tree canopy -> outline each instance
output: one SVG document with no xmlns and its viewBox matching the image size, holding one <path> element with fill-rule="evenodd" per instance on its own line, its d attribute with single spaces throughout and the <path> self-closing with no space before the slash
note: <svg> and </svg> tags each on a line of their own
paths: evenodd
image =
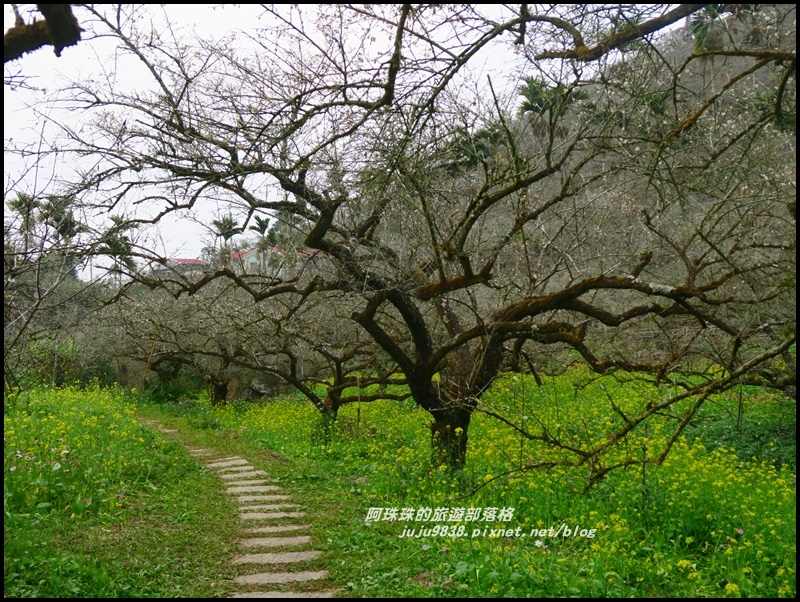
<svg viewBox="0 0 800 602">
<path fill-rule="evenodd" d="M 150 76 L 147 86 L 107 85 L 111 78 L 76 81 L 61 91 L 60 102 L 82 115 L 81 124 L 63 122 L 57 151 L 86 166 L 62 177 L 62 190 L 97 215 L 124 208 L 126 224 L 151 224 L 213 204 L 227 209 L 214 225 L 225 240 L 249 228 L 266 233 L 265 214 L 278 221 L 299 262 L 281 275 L 239 272 L 228 261 L 196 278 L 158 278 L 145 265 L 166 261 L 152 249 L 125 249 L 129 295 L 141 284 L 164 287 L 177 299 L 225 280 L 258 306 L 276 301 L 284 307 L 282 329 L 304 333 L 332 363 L 333 347 L 356 336 L 392 362 L 386 378 L 400 374 L 415 402 L 431 414 L 434 461 L 459 470 L 466 462 L 470 418 L 484 410 L 553 450 L 547 458 L 530 459 L 526 469 L 568 464 L 586 468 L 589 485 L 620 465 L 663 461 L 671 445 L 708 396 L 744 380 L 782 388 L 794 385 L 794 368 L 773 369 L 795 340 L 794 301 L 795 222 L 786 207 L 795 199 L 794 132 L 786 118 L 795 114 L 794 6 L 726 5 L 710 15 L 699 5 L 520 5 L 497 10 L 480 5 L 339 5 L 315 7 L 314 19 L 296 5 L 265 7 L 261 23 L 245 37 L 188 40 L 152 29 L 142 7 L 87 7 L 88 23 L 117 41 L 116 61 L 136 60 Z M 532 426 L 481 405 L 481 397 L 503 371 L 547 372 L 580 360 L 597 374 L 622 373 L 653 383 L 653 400 L 632 414 L 620 411 L 605 440 L 577 443 L 564 431 Z M 674 438 L 650 457 L 606 463 L 604 454 L 656 413 L 674 417 Z M 510 85 L 473 74 L 480 59 L 504 46 L 520 60 L 520 73 Z M 692 14 L 713 21 L 722 43 L 694 45 L 698 27 L 670 28 Z M 107 239 L 106 251 L 120 255 Z"/>
</svg>

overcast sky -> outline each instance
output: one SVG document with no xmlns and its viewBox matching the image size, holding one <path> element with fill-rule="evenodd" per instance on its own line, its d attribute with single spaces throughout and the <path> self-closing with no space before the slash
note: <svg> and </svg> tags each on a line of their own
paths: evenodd
<svg viewBox="0 0 800 602">
<path fill-rule="evenodd" d="M 60 59 L 55 56 L 52 47 L 45 47 L 9 64 L 5 71 L 6 77 L 21 72 L 26 76 L 28 84 L 38 89 L 32 90 L 21 87 L 11 89 L 6 85 L 4 92 L 4 141 L 36 141 L 41 138 L 48 139 L 48 132 L 55 132 L 55 128 L 43 119 L 37 119 L 30 107 L 35 104 L 41 109 L 52 96 L 53 89 L 61 82 L 99 72 L 99 68 L 113 53 L 113 40 L 92 37 L 92 31 L 87 31 L 77 45 L 63 49 Z M 258 5 L 226 5 L 222 8 L 211 5 L 194 4 L 190 5 L 162 5 L 171 23 L 183 28 L 187 35 L 218 39 L 235 30 L 254 25 L 262 11 Z M 198 222 L 166 220 L 160 225 L 159 231 L 150 233 L 151 239 L 164 241 L 161 252 L 170 257 L 198 257 L 202 248 L 213 240 L 208 226 L 213 218 L 226 213 L 228 208 L 208 209 L 206 214 L 196 215 Z M 39 174 L 38 178 L 29 175 L 22 184 L 14 181 L 21 170 L 14 157 L 5 156 L 4 161 L 4 192 L 24 190 L 34 195 L 42 193 L 50 178 L 50 174 Z M 497 86 L 517 85 L 518 75 L 513 73 L 513 57 L 493 54 L 485 71 L 492 74 L 493 83 Z M 19 5 L 26 23 L 40 16 L 34 5 Z M 9 4 L 4 6 L 4 26 L 6 30 L 14 24 L 14 16 Z M 49 117 L 57 121 L 66 117 L 50 109 L 45 109 Z M 75 9 L 76 16 L 81 23 L 81 9 Z M 151 5 L 153 11 L 163 10 L 157 5 Z"/>
<path fill-rule="evenodd" d="M 44 47 L 9 64 L 4 72 L 6 76 L 21 72 L 25 75 L 27 83 L 37 89 L 4 87 L 4 140 L 37 140 L 43 131 L 45 138 L 56 129 L 34 115 L 29 107 L 35 104 L 42 108 L 52 96 L 52 91 L 60 82 L 97 73 L 105 58 L 113 54 L 114 43 L 111 39 L 92 38 L 92 31 L 87 31 L 77 45 L 63 49 L 61 57 L 56 57 L 51 47 Z M 241 23 L 254 23 L 261 9 L 254 5 L 215 7 L 211 5 L 165 5 L 163 9 L 173 23 L 180 24 L 188 34 L 217 39 L 241 27 Z M 198 257 L 203 246 L 212 240 L 206 230 L 194 222 L 166 220 L 158 233 L 152 232 L 150 237 L 163 239 L 166 256 Z M 29 175 L 22 184 L 14 187 L 14 191 L 22 189 L 34 194 L 41 193 L 49 180 L 49 173 L 43 173 L 37 178 Z M 14 157 L 4 156 L 4 189 L 6 193 L 20 170 Z M 24 19 L 28 23 L 41 16 L 33 5 L 19 5 Z M 15 18 L 9 4 L 4 6 L 4 31 L 13 26 Z M 197 216 L 208 224 L 214 216 L 210 216 Z M 56 120 L 60 118 L 56 112 L 49 110 L 49 116 Z M 80 9 L 75 9 L 76 16 L 80 19 Z"/>
</svg>

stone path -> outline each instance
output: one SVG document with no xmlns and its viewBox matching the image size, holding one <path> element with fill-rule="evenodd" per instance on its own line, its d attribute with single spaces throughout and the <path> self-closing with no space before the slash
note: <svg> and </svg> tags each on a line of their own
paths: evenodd
<svg viewBox="0 0 800 602">
<path fill-rule="evenodd" d="M 322 557 L 322 552 L 308 548 L 312 541 L 311 536 L 302 533 L 311 526 L 294 520 L 304 518 L 306 514 L 300 504 L 294 503 L 273 480 L 266 477 L 265 471 L 256 469 L 246 460 L 238 456 L 220 457 L 216 450 L 205 448 L 189 448 L 189 453 L 218 475 L 226 491 L 234 497 L 239 506 L 243 537 L 237 542 L 243 553 L 236 556 L 231 561 L 234 565 L 247 567 L 246 571 L 234 579 L 241 587 L 242 591 L 232 594 L 230 598 L 333 598 L 334 591 L 291 591 L 292 584 L 303 584 L 326 578 L 328 572 L 324 570 L 309 570 L 287 571 L 290 567 Z M 255 592 L 254 586 L 288 585 L 290 591 L 272 591 L 265 588 Z M 150 426 L 158 428 L 166 433 L 175 433 L 172 429 L 161 428 L 153 421 L 144 421 Z"/>
</svg>

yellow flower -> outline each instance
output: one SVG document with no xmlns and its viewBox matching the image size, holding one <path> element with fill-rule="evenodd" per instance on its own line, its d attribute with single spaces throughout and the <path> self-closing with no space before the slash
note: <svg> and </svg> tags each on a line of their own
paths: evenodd
<svg viewBox="0 0 800 602">
<path fill-rule="evenodd" d="M 738 596 L 740 595 L 740 591 L 739 587 L 735 584 L 731 583 L 728 583 L 725 587 L 725 593 L 732 596 Z"/>
<path fill-rule="evenodd" d="M 792 596 L 793 592 L 792 588 L 785 583 L 784 584 L 784 585 L 779 588 L 778 591 L 778 595 L 781 596 Z"/>
</svg>

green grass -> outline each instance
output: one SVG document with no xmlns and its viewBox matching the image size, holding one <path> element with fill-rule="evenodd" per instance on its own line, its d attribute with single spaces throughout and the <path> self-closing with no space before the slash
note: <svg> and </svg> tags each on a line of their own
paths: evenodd
<svg viewBox="0 0 800 602">
<path fill-rule="evenodd" d="M 743 402 L 747 399 L 747 404 L 742 406 L 741 417 L 739 411 L 739 389 L 734 390 L 720 403 L 709 404 L 702 416 L 688 429 L 687 436 L 699 440 L 709 449 L 728 447 L 734 449 L 741 461 L 765 461 L 777 467 L 785 466 L 796 472 L 796 403 L 790 398 L 766 394 L 752 387 L 743 387 L 741 393 Z"/>
<path fill-rule="evenodd" d="M 206 597 L 228 592 L 231 570 L 228 564 L 239 527 L 231 501 L 221 490 L 218 479 L 190 458 L 181 444 L 138 424 L 133 417 L 133 404 L 121 393 L 92 389 L 84 391 L 70 389 L 44 390 L 6 401 L 4 451 L 4 596 L 32 598 L 68 597 Z"/>
<path fill-rule="evenodd" d="M 317 429 L 319 415 L 311 405 L 292 395 L 261 404 L 236 403 L 213 409 L 206 399 L 178 404 L 144 405 L 139 413 L 178 428 L 185 442 L 243 456 L 264 470 L 307 509 L 315 546 L 326 554 L 301 568 L 330 570 L 328 580 L 306 584 L 307 589 L 333 588 L 343 597 L 556 597 L 571 596 L 792 597 L 796 590 L 796 506 L 794 464 L 788 460 L 795 441 L 788 429 L 794 409 L 768 395 L 744 390 L 742 424 L 737 434 L 738 392 L 709 400 L 663 465 L 616 471 L 585 495 L 579 493 L 587 477 L 581 470 L 562 468 L 539 472 L 518 470 L 532 459 L 554 457 L 555 452 L 523 439 L 505 425 L 477 413 L 470 428 L 470 449 L 466 471 L 457 477 L 430 467 L 429 416 L 411 403 L 357 404 L 343 408 L 330 444 L 323 444 Z M 8 471 L 17 458 L 8 436 L 20 438 L 18 423 L 26 417 L 27 456 L 36 456 L 30 427 L 38 415 L 40 433 L 56 424 L 49 414 L 68 420 L 72 396 L 85 408 L 101 403 L 93 415 L 114 416 L 102 407 L 101 393 L 66 393 L 66 399 L 46 396 L 49 415 L 16 400 L 6 418 L 6 596 L 221 596 L 233 591 L 230 580 L 237 572 L 227 564 L 239 526 L 218 481 L 160 433 L 118 426 L 113 430 L 97 417 L 97 447 L 80 452 L 85 462 L 96 457 L 95 476 L 56 488 L 51 485 L 52 462 L 36 469 L 51 491 L 52 506 L 36 508 L 45 501 L 39 481 L 19 480 L 20 470 Z M 600 440 L 618 419 L 607 403 L 610 394 L 619 407 L 636 409 L 657 394 L 638 383 L 589 382 L 577 371 L 537 386 L 526 379 L 499 380 L 482 403 L 520 421 L 542 424 L 583 441 Z M 367 520 L 368 512 L 375 509 L 441 509 L 514 508 L 509 522 Z M 620 458 L 662 445 L 672 423 L 667 417 L 652 417 L 647 430 L 611 452 Z M 419 538 L 400 537 L 405 528 L 464 526 L 465 537 L 427 534 Z M 537 532 L 562 525 L 596 530 L 593 537 L 549 537 Z M 79 514 L 73 511 L 74 495 L 92 495 L 92 503 Z M 490 537 L 482 528 L 512 528 L 511 537 Z M 121 508 L 104 493 L 125 492 Z M 63 439 L 63 425 L 48 436 Z M 75 415 L 71 423 L 85 424 L 88 418 Z M 118 407 L 131 407 L 122 397 Z"/>
<path fill-rule="evenodd" d="M 640 467 L 614 473 L 585 495 L 578 494 L 586 479 L 581 470 L 563 468 L 540 472 L 512 472 L 533 458 L 543 458 L 555 453 L 521 439 L 506 426 L 477 414 L 471 427 L 468 466 L 460 481 L 429 467 L 429 417 L 410 403 L 375 403 L 344 407 L 331 445 L 312 445 L 318 416 L 310 405 L 292 396 L 263 404 L 234 404 L 218 409 L 199 402 L 186 423 L 214 425 L 212 437 L 234 436 L 238 444 L 278 452 L 291 461 L 280 465 L 284 484 L 314 512 L 314 538 L 327 554 L 330 577 L 342 596 L 433 597 L 492 596 L 792 596 L 795 590 L 795 494 L 793 466 L 761 456 L 744 462 L 732 445 L 706 446 L 693 435 L 678 441 L 664 466 L 649 466 L 644 474 Z M 616 414 L 608 408 L 606 392 L 611 393 L 619 407 L 641 407 L 653 392 L 638 383 L 585 383 L 580 374 L 571 374 L 538 388 L 531 382 L 499 381 L 483 402 L 507 415 L 573 430 L 575 439 L 598 440 L 615 425 Z M 411 521 L 365 521 L 370 508 L 415 508 L 515 508 L 512 520 L 506 525 L 525 533 L 563 524 L 597 530 L 594 538 L 498 537 L 445 537 L 400 538 L 404 528 L 434 525 Z M 654 450 L 663 444 L 673 420 L 655 416 L 643 433 L 611 453 L 621 456 L 639 453 L 644 442 Z M 736 398 L 717 397 L 699 416 L 696 424 L 724 428 L 715 414 L 737 402 Z M 753 396 L 747 403 L 749 416 L 772 415 L 777 407 L 772 399 Z M 783 433 L 775 431 L 772 443 L 784 456 L 788 445 Z M 463 481 L 471 488 L 484 486 L 464 498 Z M 475 524 L 462 522 L 470 535 Z"/>
</svg>

